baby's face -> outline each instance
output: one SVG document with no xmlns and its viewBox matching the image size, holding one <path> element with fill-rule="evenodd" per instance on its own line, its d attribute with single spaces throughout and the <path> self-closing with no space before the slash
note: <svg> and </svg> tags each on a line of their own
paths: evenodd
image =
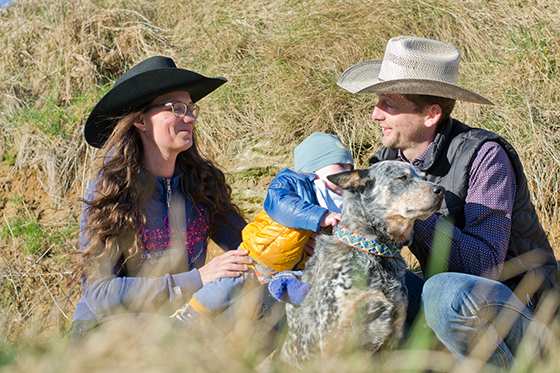
<svg viewBox="0 0 560 373">
<path fill-rule="evenodd" d="M 338 164 L 331 164 L 321 168 L 315 171 L 314 173 L 325 182 L 326 187 L 330 190 L 339 195 L 342 195 L 343 190 L 328 180 L 327 176 L 338 173 L 352 170 L 353 166 L 350 164 L 336 163 Z"/>
</svg>

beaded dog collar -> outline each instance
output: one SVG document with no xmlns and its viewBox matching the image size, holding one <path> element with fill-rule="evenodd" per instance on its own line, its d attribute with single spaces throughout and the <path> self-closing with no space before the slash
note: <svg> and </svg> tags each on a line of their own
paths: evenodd
<svg viewBox="0 0 560 373">
<path fill-rule="evenodd" d="M 382 245 L 379 243 L 364 236 L 352 231 L 347 228 L 342 226 L 339 224 L 333 228 L 333 236 L 339 241 L 364 252 L 375 255 L 389 257 L 399 257 L 402 248 L 397 248 L 390 245 Z"/>
</svg>

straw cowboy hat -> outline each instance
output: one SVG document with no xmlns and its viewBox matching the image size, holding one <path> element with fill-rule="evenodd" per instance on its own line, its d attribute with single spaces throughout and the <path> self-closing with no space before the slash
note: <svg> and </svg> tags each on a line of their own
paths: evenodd
<svg viewBox="0 0 560 373">
<path fill-rule="evenodd" d="M 458 85 L 458 77 L 460 58 L 460 53 L 458 49 L 450 45 L 437 41 L 415 37 L 401 36 L 390 39 L 387 45 L 383 61 L 365 61 L 352 66 L 342 74 L 337 84 L 341 87 L 353 93 L 383 93 L 428 95 L 490 105 L 494 104 L 482 96 Z"/>
<path fill-rule="evenodd" d="M 177 91 L 185 91 L 189 93 L 193 103 L 201 99 L 228 81 L 224 78 L 209 78 L 192 71 L 177 68 L 174 62 L 171 58 L 160 56 L 154 56 L 139 63 L 123 74 L 115 83 L 112 89 L 99 101 L 90 114 L 85 124 L 84 135 L 87 142 L 92 146 L 100 148 L 111 134 L 116 124 L 118 117 L 130 112 L 147 104 L 156 98 L 164 94 Z"/>
</svg>

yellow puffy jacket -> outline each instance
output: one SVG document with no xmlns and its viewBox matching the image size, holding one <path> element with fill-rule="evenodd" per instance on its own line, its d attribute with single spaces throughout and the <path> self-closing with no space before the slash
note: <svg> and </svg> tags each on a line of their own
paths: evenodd
<svg viewBox="0 0 560 373">
<path fill-rule="evenodd" d="M 305 230 L 288 228 L 273 221 L 264 210 L 256 216 L 253 222 L 249 224 L 243 229 L 242 234 L 243 241 L 239 248 L 249 250 L 249 256 L 265 266 L 279 272 L 286 270 L 298 270 L 304 268 L 307 255 L 303 248 L 312 232 Z"/>
</svg>

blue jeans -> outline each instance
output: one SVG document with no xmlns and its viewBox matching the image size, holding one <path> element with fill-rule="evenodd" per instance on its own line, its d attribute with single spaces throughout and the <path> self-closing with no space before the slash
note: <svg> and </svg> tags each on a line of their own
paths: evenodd
<svg viewBox="0 0 560 373">
<path fill-rule="evenodd" d="M 453 354 L 459 358 L 469 356 L 487 361 L 499 367 L 510 369 L 515 361 L 514 355 L 534 318 L 533 312 L 518 299 L 509 288 L 501 283 L 473 275 L 449 272 L 437 274 L 425 281 L 422 292 L 422 304 L 424 308 L 427 325 L 433 330 L 438 338 Z M 540 348 L 546 336 L 547 327 L 535 325 L 540 341 L 534 345 L 537 352 Z"/>
</svg>

